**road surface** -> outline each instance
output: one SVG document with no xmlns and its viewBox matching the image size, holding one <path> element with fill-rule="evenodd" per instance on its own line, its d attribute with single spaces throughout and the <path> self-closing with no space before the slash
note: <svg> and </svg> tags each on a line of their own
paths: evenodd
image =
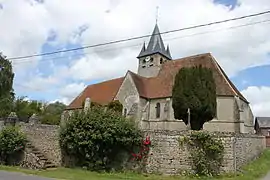
<svg viewBox="0 0 270 180">
<path fill-rule="evenodd" d="M 52 179 L 39 177 L 31 175 L 27 175 L 20 173 L 8 172 L 4 171 L 0 171 L 0 180 L 54 180 Z"/>
<path fill-rule="evenodd" d="M 268 172 L 268 174 L 263 178 L 260 180 L 270 180 L 270 172 Z"/>
</svg>

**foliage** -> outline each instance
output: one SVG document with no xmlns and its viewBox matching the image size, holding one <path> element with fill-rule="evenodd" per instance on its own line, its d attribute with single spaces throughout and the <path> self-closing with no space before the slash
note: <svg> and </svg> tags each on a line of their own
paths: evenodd
<svg viewBox="0 0 270 180">
<path fill-rule="evenodd" d="M 151 141 L 149 136 L 147 136 L 145 140 L 144 139 L 141 145 L 139 153 L 132 153 L 133 158 L 131 159 L 134 161 L 136 161 L 147 160 L 147 159 L 149 152 L 151 144 Z"/>
<path fill-rule="evenodd" d="M 128 121 L 120 115 L 111 111 L 105 111 L 101 108 L 94 108 L 92 107 L 91 111 L 85 113 L 81 112 L 82 113 L 77 112 L 72 115 L 66 123 L 65 126 L 61 127 L 60 136 L 60 144 L 62 149 L 68 156 L 75 157 L 77 161 L 74 165 L 81 166 L 85 166 L 89 169 L 94 170 L 109 170 L 114 167 L 115 162 L 119 162 L 121 165 L 121 153 L 129 152 L 136 146 L 140 145 L 142 135 L 140 131 L 132 122 Z"/>
<path fill-rule="evenodd" d="M 10 159 L 12 159 L 18 153 L 24 150 L 26 142 L 26 136 L 17 128 L 19 127 L 9 126 L 5 126 L 0 132 L 0 154 L 1 162 L 5 164 L 9 164 Z"/>
<path fill-rule="evenodd" d="M 15 100 L 14 105 L 14 110 L 19 118 L 19 119 L 24 121 L 28 121 L 28 120 L 33 114 L 37 114 L 40 115 L 42 111 L 42 103 L 37 101 L 30 101 L 26 100 L 26 97 L 19 97 Z"/>
<path fill-rule="evenodd" d="M 175 78 L 175 80 L 172 95 L 172 104 L 174 111 L 174 115 L 176 119 L 182 119 L 188 125 L 188 116 L 187 111 L 190 107 L 190 121 L 191 129 L 195 130 L 199 130 L 203 128 L 203 124 L 208 121 L 212 120 L 216 115 L 216 87 L 215 82 L 213 76 L 212 70 L 207 68 L 203 68 L 201 65 L 196 67 L 186 68 L 181 68 Z"/>
<path fill-rule="evenodd" d="M 0 117 L 4 117 L 8 116 L 12 109 L 12 103 L 14 99 L 13 84 L 14 75 L 11 62 L 4 57 L 2 56 L 4 55 L 0 54 L 0 96 Z"/>
<path fill-rule="evenodd" d="M 145 171 L 145 167 L 147 164 L 148 157 L 151 145 L 151 143 L 150 136 L 147 136 L 142 142 L 140 147 L 138 147 L 139 149 L 137 153 L 133 152 L 132 154 L 131 152 L 132 157 L 131 161 L 136 162 L 136 164 L 134 164 L 140 168 L 136 170 L 139 170 L 139 172 L 143 172 Z"/>
<path fill-rule="evenodd" d="M 44 124 L 55 125 L 59 125 L 61 117 L 62 112 L 63 112 L 66 107 L 66 105 L 60 102 L 54 102 L 56 103 L 51 103 L 45 107 L 41 116 L 41 123 Z"/>
<path fill-rule="evenodd" d="M 179 139 L 179 142 L 181 146 L 185 144 L 187 144 L 191 157 L 193 170 L 194 170 L 196 174 L 206 176 L 211 176 L 218 175 L 220 168 L 222 164 L 224 152 L 224 147 L 222 141 L 214 136 L 207 132 L 201 131 L 192 131 L 190 135 L 188 136 L 184 136 L 183 138 Z"/>
<path fill-rule="evenodd" d="M 108 104 L 108 109 L 118 113 L 122 113 L 123 105 L 119 102 L 121 101 L 116 100 L 111 102 Z"/>
<path fill-rule="evenodd" d="M 91 108 L 100 108 L 104 106 L 96 102 L 91 102 Z"/>
</svg>

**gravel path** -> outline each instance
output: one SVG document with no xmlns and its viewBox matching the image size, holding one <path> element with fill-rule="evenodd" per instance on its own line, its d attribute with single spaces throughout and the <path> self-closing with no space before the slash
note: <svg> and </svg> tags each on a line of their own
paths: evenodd
<svg viewBox="0 0 270 180">
<path fill-rule="evenodd" d="M 44 178 L 30 175 L 26 175 L 21 173 L 8 172 L 4 171 L 0 171 L 0 180 L 51 180 L 53 179 Z"/>
</svg>

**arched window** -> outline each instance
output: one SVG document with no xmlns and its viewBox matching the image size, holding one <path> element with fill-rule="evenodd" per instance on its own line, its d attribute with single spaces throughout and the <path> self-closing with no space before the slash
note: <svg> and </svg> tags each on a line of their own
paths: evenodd
<svg viewBox="0 0 270 180">
<path fill-rule="evenodd" d="M 150 62 L 153 62 L 154 58 L 153 60 L 153 57 L 151 57 Z"/>
<path fill-rule="evenodd" d="M 124 112 L 124 117 L 128 116 L 127 115 L 127 109 L 125 107 Z"/>
<path fill-rule="evenodd" d="M 160 64 L 164 63 L 163 62 L 163 58 L 160 58 Z"/>
<path fill-rule="evenodd" d="M 160 118 L 160 103 L 157 103 L 156 106 L 156 118 Z"/>
</svg>

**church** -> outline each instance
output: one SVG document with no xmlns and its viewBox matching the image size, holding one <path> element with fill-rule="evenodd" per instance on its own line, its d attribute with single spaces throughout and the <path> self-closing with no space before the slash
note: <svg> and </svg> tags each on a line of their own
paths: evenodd
<svg viewBox="0 0 270 180">
<path fill-rule="evenodd" d="M 217 105 L 217 113 L 216 118 L 204 124 L 204 129 L 210 131 L 246 133 L 254 133 L 253 122 L 253 115 L 248 101 L 240 92 L 230 80 L 211 53 L 199 54 L 177 59 L 172 59 L 169 46 L 165 47 L 164 43 L 161 36 L 157 23 L 146 47 L 144 43 L 138 57 L 138 69 L 137 73 L 129 71 L 122 77 L 90 85 L 85 88 L 69 105 L 63 113 L 64 117 L 69 115 L 75 110 L 84 110 L 87 100 L 105 105 L 114 100 L 119 100 L 123 106 L 123 115 L 127 117 L 133 117 L 138 123 L 141 129 L 148 130 L 185 130 L 187 125 L 181 120 L 175 119 L 172 104 L 172 91 L 175 74 L 183 67 L 203 66 L 212 69 L 216 85 Z"/>
</svg>

